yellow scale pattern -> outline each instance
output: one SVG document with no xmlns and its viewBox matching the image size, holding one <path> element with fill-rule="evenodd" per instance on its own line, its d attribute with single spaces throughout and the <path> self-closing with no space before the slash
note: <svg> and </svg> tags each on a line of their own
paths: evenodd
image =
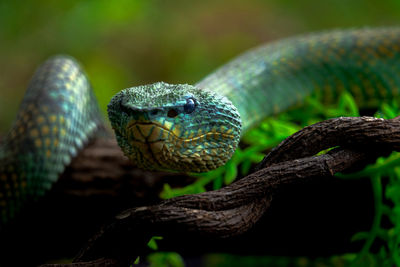
<svg viewBox="0 0 400 267">
<path fill-rule="evenodd" d="M 22 102 L 19 112 L 12 128 L 0 148 L 0 226 L 18 213 L 23 205 L 43 195 L 52 185 L 77 151 L 101 122 L 100 114 L 88 80 L 78 64 L 70 57 L 57 56 L 48 60 L 39 68 L 32 79 Z"/>
<path fill-rule="evenodd" d="M 204 133 L 201 129 L 197 131 L 183 131 L 179 125 L 172 127 L 172 123 L 164 121 L 163 123 L 142 124 L 134 121 L 128 127 L 130 130 L 129 139 L 135 151 L 128 155 L 133 162 L 139 162 L 151 168 L 151 164 L 161 166 L 167 167 L 165 163 L 169 164 L 172 160 L 177 164 L 181 162 L 192 163 L 190 171 L 194 171 L 199 172 L 205 169 L 213 169 L 222 164 L 223 160 L 215 156 L 225 153 L 225 149 L 213 141 L 216 140 L 233 139 L 233 130 L 225 127 L 215 127 Z"/>
</svg>

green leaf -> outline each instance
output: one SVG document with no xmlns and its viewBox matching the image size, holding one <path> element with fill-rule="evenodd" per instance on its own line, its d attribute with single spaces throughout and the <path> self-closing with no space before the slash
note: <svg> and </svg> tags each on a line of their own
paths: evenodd
<svg viewBox="0 0 400 267">
<path fill-rule="evenodd" d="M 163 189 L 161 193 L 160 192 L 160 197 L 163 199 L 168 199 L 173 197 L 174 195 L 173 191 L 169 184 L 165 183 L 163 186 Z"/>
<path fill-rule="evenodd" d="M 150 240 L 147 245 L 148 247 L 154 250 L 158 250 L 158 246 L 156 240 L 161 240 L 164 238 L 160 236 L 153 236 Z"/>
<path fill-rule="evenodd" d="M 169 267 L 183 267 L 185 266 L 184 262 L 182 258 L 178 253 L 172 252 L 156 252 L 158 253 L 154 253 L 150 254 L 147 258 L 148 263 L 149 262 L 151 267 L 164 267 L 162 266 Z"/>
<path fill-rule="evenodd" d="M 242 162 L 241 171 L 241 175 L 243 175 L 243 176 L 248 174 L 252 164 L 252 161 L 248 159 L 247 159 Z"/>
<path fill-rule="evenodd" d="M 359 232 L 355 234 L 354 234 L 351 239 L 352 242 L 356 241 L 365 240 L 369 237 L 369 232 Z"/>
<path fill-rule="evenodd" d="M 231 183 L 236 179 L 237 175 L 237 169 L 236 165 L 230 162 L 228 162 L 226 166 L 226 172 L 224 176 L 224 181 L 227 185 Z"/>
<path fill-rule="evenodd" d="M 398 111 L 399 110 L 390 105 L 386 103 L 383 103 L 381 106 L 381 111 L 383 114 L 383 118 L 388 119 L 394 118 L 395 117 L 399 115 Z"/>
<path fill-rule="evenodd" d="M 213 183 L 213 190 L 216 190 L 221 188 L 223 184 L 223 180 L 222 176 L 220 176 L 216 178 Z"/>
<path fill-rule="evenodd" d="M 339 99 L 339 108 L 342 114 L 340 115 L 339 113 L 339 116 L 345 116 L 343 115 L 350 116 L 360 116 L 358 108 L 354 98 L 353 97 L 349 92 L 346 92 L 342 93 Z"/>
</svg>

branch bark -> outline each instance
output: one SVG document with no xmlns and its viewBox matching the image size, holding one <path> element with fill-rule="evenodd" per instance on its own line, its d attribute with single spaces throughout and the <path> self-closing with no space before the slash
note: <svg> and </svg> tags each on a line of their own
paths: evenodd
<svg viewBox="0 0 400 267">
<path fill-rule="evenodd" d="M 114 138 L 105 138 L 101 137 L 93 140 L 72 161 L 61 176 L 54 189 L 56 194 L 72 195 L 78 197 L 109 196 L 113 198 L 132 198 L 132 192 L 144 199 L 150 192 L 154 192 L 154 187 L 157 186 L 159 192 L 162 188 L 162 184 L 166 181 L 172 183 L 179 181 L 185 183 L 189 183 L 194 180 L 185 174 L 174 174 L 163 172 L 153 172 L 137 169 L 123 154 Z"/>
<path fill-rule="evenodd" d="M 331 119 L 305 128 L 289 137 L 267 155 L 251 174 L 219 190 L 193 195 L 187 195 L 163 201 L 158 204 L 128 209 L 116 216 L 110 224 L 104 226 L 88 243 L 75 258 L 74 263 L 56 266 L 107 266 L 111 261 L 113 265 L 127 266 L 138 256 L 146 251 L 146 244 L 151 236 L 160 235 L 167 238 L 177 235 L 205 236 L 211 238 L 224 238 L 242 234 L 250 229 L 268 209 L 272 200 L 274 191 L 280 186 L 287 184 L 303 182 L 323 177 L 332 177 L 335 173 L 346 171 L 360 164 L 372 161 L 378 156 L 386 154 L 391 151 L 400 149 L 400 123 L 399 118 L 388 120 L 366 117 L 352 117 Z M 115 172 L 117 176 L 129 175 L 129 167 L 123 163 L 114 162 L 109 170 L 110 174 Z M 74 172 L 74 166 L 85 165 L 83 158 L 78 165 L 72 165 L 65 175 L 79 177 L 79 172 Z M 82 156 L 88 158 L 88 165 L 94 164 L 92 156 L 96 154 L 89 151 Z M 325 154 L 314 155 L 320 151 L 331 147 L 336 147 Z M 106 158 L 111 163 L 120 156 L 116 154 Z M 106 149 L 103 143 L 101 148 L 97 145 L 92 149 Z M 88 170 L 82 167 L 85 174 Z"/>
</svg>

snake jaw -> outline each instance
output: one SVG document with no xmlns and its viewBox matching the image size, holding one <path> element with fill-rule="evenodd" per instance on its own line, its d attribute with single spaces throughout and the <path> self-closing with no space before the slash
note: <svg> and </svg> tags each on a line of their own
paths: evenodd
<svg viewBox="0 0 400 267">
<path fill-rule="evenodd" d="M 167 131 L 162 127 L 158 124 L 154 122 L 139 122 L 134 120 L 127 125 L 125 137 L 131 148 L 129 153 L 125 153 L 130 159 L 131 161 L 135 162 L 137 166 L 147 169 L 157 169 L 156 165 L 161 167 L 162 163 L 159 160 L 159 154 L 161 153 L 167 138 Z"/>
<path fill-rule="evenodd" d="M 146 169 L 161 170 L 173 170 L 187 172 L 203 172 L 211 170 L 225 163 L 229 159 L 237 146 L 231 146 L 229 142 L 215 142 L 215 140 L 230 140 L 235 138 L 231 131 L 220 132 L 226 129 L 223 128 L 205 133 L 199 130 L 199 135 L 191 135 L 187 137 L 181 137 L 175 133 L 180 132 L 176 127 L 174 132 L 167 126 L 156 121 L 144 122 L 140 122 L 133 120 L 128 125 L 126 129 L 125 138 L 128 142 L 131 148 L 128 153 L 125 153 L 138 167 Z"/>
</svg>

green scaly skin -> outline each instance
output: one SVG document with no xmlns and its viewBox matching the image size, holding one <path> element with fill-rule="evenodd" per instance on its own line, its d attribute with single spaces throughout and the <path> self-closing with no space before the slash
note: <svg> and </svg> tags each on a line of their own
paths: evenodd
<svg viewBox="0 0 400 267">
<path fill-rule="evenodd" d="M 228 63 L 195 85 L 173 85 L 159 83 L 125 89 L 113 97 L 108 107 L 109 117 L 119 144 L 125 153 L 138 167 L 155 170 L 171 170 L 189 172 L 204 172 L 221 166 L 229 159 L 236 148 L 241 135 L 268 115 L 282 111 L 299 102 L 312 93 L 319 93 L 325 101 L 332 101 L 344 90 L 349 90 L 361 106 L 374 106 L 383 101 L 399 98 L 400 88 L 400 28 L 382 28 L 327 32 L 296 37 L 265 45 L 247 52 Z M 26 93 L 16 120 L 10 132 L 0 146 L 0 226 L 13 217 L 25 203 L 43 195 L 57 179 L 71 159 L 101 123 L 98 107 L 87 79 L 77 63 L 69 57 L 56 57 L 47 61 L 35 74 Z"/>
<path fill-rule="evenodd" d="M 71 159 L 95 131 L 102 122 L 98 106 L 87 78 L 76 61 L 70 57 L 58 56 L 47 60 L 37 71 L 32 79 L 22 102 L 19 112 L 11 130 L 0 147 L 0 226 L 15 216 L 26 203 L 35 200 L 49 190 Z"/>
<path fill-rule="evenodd" d="M 217 167 L 224 164 L 228 160 L 235 150 L 240 136 L 241 123 L 238 111 L 227 98 L 212 91 L 202 90 L 189 85 L 170 85 L 166 83 L 156 83 L 149 86 L 141 86 L 124 90 L 113 97 L 108 106 L 109 118 L 116 135 L 118 143 L 125 153 L 138 167 L 153 170 L 172 170 L 190 172 L 203 172 Z M 184 107 L 189 99 L 193 99 L 193 112 Z"/>
<path fill-rule="evenodd" d="M 333 101 L 344 90 L 350 91 L 360 106 L 376 106 L 382 101 L 399 98 L 400 88 L 400 28 L 381 28 L 379 29 L 362 29 L 342 31 L 330 31 L 291 38 L 279 41 L 250 50 L 220 68 L 195 85 L 174 85 L 159 83 L 125 89 L 116 95 L 111 101 L 108 107 L 110 121 L 115 131 L 118 142 L 125 154 L 140 168 L 156 170 L 171 170 L 189 172 L 204 172 L 222 165 L 231 157 L 240 139 L 240 135 L 269 115 L 280 112 L 299 102 L 312 93 L 320 94 L 325 102 Z M 189 114 L 183 110 L 188 97 L 192 97 L 196 103 L 195 110 Z M 243 125 L 240 131 L 240 117 Z"/>
</svg>

